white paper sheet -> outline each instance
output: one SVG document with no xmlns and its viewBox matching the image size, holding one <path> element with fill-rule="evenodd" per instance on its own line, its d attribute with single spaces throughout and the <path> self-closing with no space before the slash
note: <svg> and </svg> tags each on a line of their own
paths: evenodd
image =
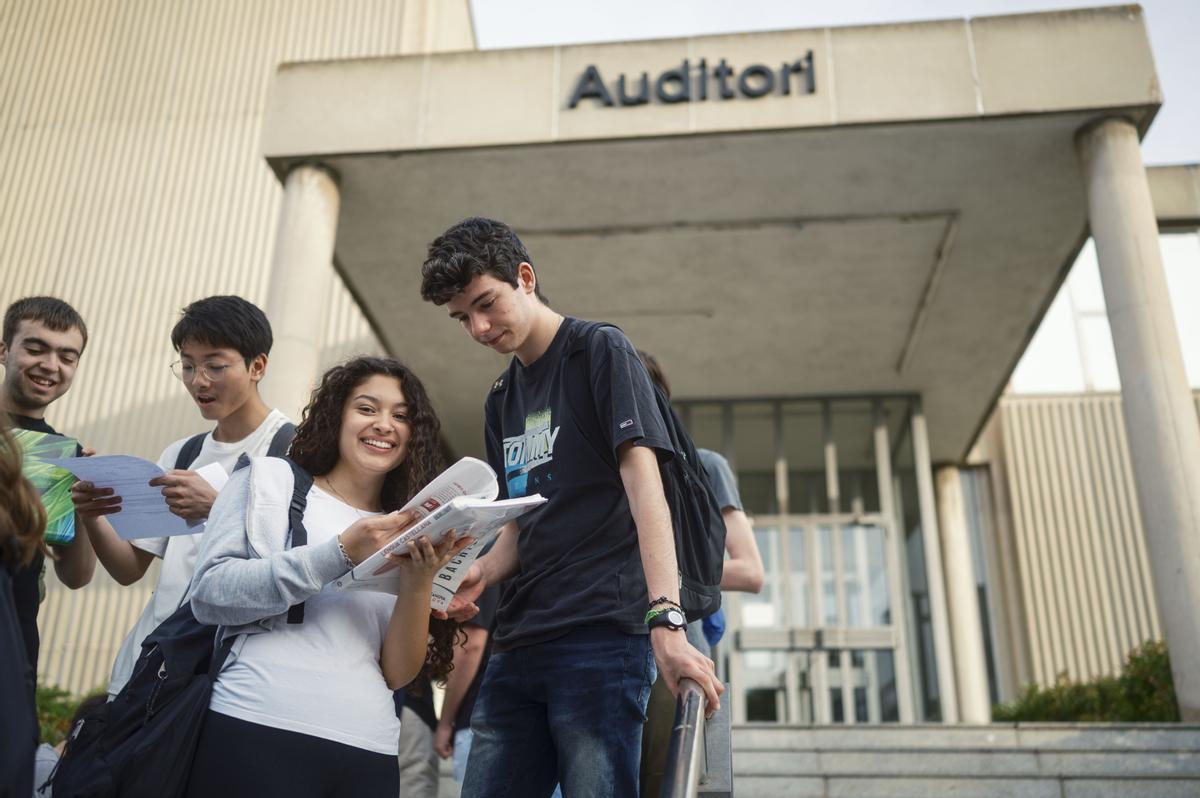
<svg viewBox="0 0 1200 798">
<path fill-rule="evenodd" d="M 154 463 L 140 458 L 124 455 L 101 456 L 57 459 L 47 461 L 69 471 L 81 480 L 88 481 L 99 487 L 112 488 L 122 499 L 121 512 L 105 516 L 119 536 L 124 539 L 173 536 L 198 532 L 198 528 L 189 526 L 184 519 L 170 512 L 161 488 L 150 486 L 149 481 L 164 474 Z"/>
</svg>

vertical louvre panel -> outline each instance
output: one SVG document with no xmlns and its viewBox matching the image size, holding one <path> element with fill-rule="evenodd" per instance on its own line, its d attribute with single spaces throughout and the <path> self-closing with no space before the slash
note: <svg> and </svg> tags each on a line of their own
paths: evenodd
<svg viewBox="0 0 1200 798">
<path fill-rule="evenodd" d="M 0 303 L 35 293 L 60 295 L 84 315 L 91 337 L 73 388 L 48 414 L 52 424 L 102 452 L 123 452 L 154 459 L 166 444 L 205 426 L 186 395 L 166 369 L 173 353 L 168 334 L 185 303 L 208 294 L 231 293 L 264 304 L 282 190 L 259 153 L 262 111 L 271 75 L 281 62 L 393 55 L 437 43 L 447 49 L 474 47 L 464 1 L 432 3 L 424 16 L 436 23 L 406 43 L 402 30 L 405 8 L 418 0 L 204 0 L 0 0 Z M 101 572 L 86 590 L 69 592 L 55 582 L 51 568 L 42 619 L 41 681 L 82 693 L 105 684 L 116 648 L 144 605 L 155 580 L 152 574 L 130 589 L 118 586 Z M 381 345 L 340 280 L 331 296 L 322 352 L 327 364 L 357 352 L 381 352 Z"/>
<path fill-rule="evenodd" d="M 1042 685 L 1051 684 L 1061 672 L 1078 681 L 1118 672 L 1130 650 L 1148 640 L 1162 637 L 1122 416 L 1120 395 L 1089 394 L 1071 397 L 1005 397 L 999 402 L 1013 525 L 1034 677 Z"/>
</svg>

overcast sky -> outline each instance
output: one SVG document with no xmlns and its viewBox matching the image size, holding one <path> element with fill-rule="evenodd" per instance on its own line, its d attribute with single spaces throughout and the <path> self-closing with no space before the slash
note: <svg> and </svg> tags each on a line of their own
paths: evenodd
<svg viewBox="0 0 1200 798">
<path fill-rule="evenodd" d="M 779 29 L 851 25 L 995 15 L 1099 5 L 1078 0 L 841 0 L 819 3 L 796 0 L 605 0 L 471 0 L 478 45 L 485 49 L 654 38 Z M 1143 144 L 1147 164 L 1200 162 L 1200 0 L 1143 0 L 1145 12 L 1165 102 Z"/>
</svg>

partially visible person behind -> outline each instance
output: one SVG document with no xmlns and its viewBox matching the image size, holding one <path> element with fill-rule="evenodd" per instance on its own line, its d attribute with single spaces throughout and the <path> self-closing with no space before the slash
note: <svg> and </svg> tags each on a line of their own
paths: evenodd
<svg viewBox="0 0 1200 798">
<path fill-rule="evenodd" d="M 499 585 L 488 586 L 476 601 L 479 612 L 463 625 L 465 641 L 454 649 L 454 668 L 447 678 L 441 713 L 434 738 L 434 749 L 441 758 L 453 757 L 454 780 L 460 784 L 464 781 L 472 739 L 471 716 L 486 670 L 491 650 L 491 638 L 499 596 Z"/>
<path fill-rule="evenodd" d="M 714 451 L 697 447 L 697 451 L 726 526 L 725 546 L 727 555 L 722 569 L 721 590 L 758 594 L 762 590 L 765 574 L 762 559 L 755 540 L 752 526 L 743 509 L 733 473 L 726 459 Z M 642 759 L 640 773 L 641 795 L 652 796 L 660 794 L 674 716 L 674 699 L 660 678 L 653 686 L 647 708 L 647 720 L 642 739 Z M 719 609 L 700 624 L 689 624 L 687 631 L 689 641 L 696 647 L 711 654 L 724 629 L 724 609 Z M 653 383 L 670 399 L 671 393 L 669 383 L 659 361 L 654 355 L 638 349 L 639 355 Z"/>
<path fill-rule="evenodd" d="M 213 296 L 189 303 L 171 332 L 171 343 L 180 356 L 171 369 L 195 403 L 203 420 L 216 423 L 187 464 L 179 461 L 190 437 L 181 438 L 165 448 L 156 463 L 167 474 L 149 483 L 161 488 L 171 512 L 190 521 L 205 521 L 218 492 L 196 471 L 215 462 L 230 474 L 241 456 L 264 456 L 282 427 L 291 423 L 281 411 L 268 407 L 260 397 L 259 384 L 266 374 L 273 337 L 269 320 L 257 306 L 237 296 Z M 129 585 L 141 580 L 156 557 L 163 560 L 155 590 L 133 629 L 127 634 L 113 666 L 108 692 L 113 697 L 124 687 L 139 656 L 143 639 L 180 606 L 194 570 L 202 532 L 129 541 L 119 537 L 105 516 L 120 512 L 122 499 L 109 488 L 97 488 L 87 480 L 74 483 L 71 493 L 78 515 L 102 565 L 119 584 Z"/>
<path fill-rule="evenodd" d="M 196 798 L 377 796 L 395 798 L 399 789 L 397 760 L 399 729 L 392 693 L 412 681 L 424 665 L 432 679 L 443 680 L 451 667 L 457 623 L 430 623 L 431 584 L 438 570 L 470 542 L 450 536 L 435 548 L 424 538 L 391 557 L 402 583 L 396 596 L 366 591 L 336 591 L 330 583 L 376 551 L 414 522 L 416 514 L 397 511 L 440 471 L 439 423 L 422 383 L 406 366 L 390 358 L 359 357 L 328 370 L 313 394 L 289 452 L 294 463 L 314 478 L 303 513 L 307 544 L 290 548 L 288 512 L 295 484 L 294 470 L 281 458 L 255 458 L 233 475 L 212 508 L 203 538 L 190 602 L 197 621 L 222 626 L 224 636 L 243 636 L 216 680 L 195 755 L 187 794 Z M 288 623 L 289 608 L 304 603 L 302 623 Z"/>
<path fill-rule="evenodd" d="M 13 575 L 27 567 L 42 550 L 46 515 L 35 489 L 22 475 L 20 449 L 8 430 L 8 420 L 0 412 L 0 708 L 0 795 L 28 796 L 34 785 L 34 754 L 39 734 L 34 699 L 35 674 L 27 656 L 13 591 Z"/>
<path fill-rule="evenodd" d="M 0 410 L 10 415 L 12 427 L 52 434 L 59 434 L 45 419 L 47 408 L 70 389 L 88 339 L 86 325 L 77 311 L 64 301 L 53 297 L 37 296 L 16 300 L 5 312 L 0 343 L 0 358 L 6 371 L 0 389 Z M 12 589 L 26 653 L 31 670 L 36 675 L 40 645 L 37 620 L 43 588 L 44 553 L 39 549 L 28 564 L 14 572 Z M 95 566 L 95 555 L 86 534 L 77 534 L 71 544 L 49 546 L 57 579 L 70 589 L 79 589 L 91 581 Z"/>
<path fill-rule="evenodd" d="M 396 709 L 401 721 L 398 745 L 398 758 L 400 785 L 400 797 L 405 798 L 437 798 L 439 773 L 437 756 L 434 749 L 434 734 L 438 722 L 433 699 L 431 679 L 423 672 L 403 690 L 395 693 Z"/>
<path fill-rule="evenodd" d="M 726 559 L 723 566 L 721 590 L 758 594 L 762 589 L 765 575 L 762 559 L 754 537 L 753 528 L 743 509 L 733 473 L 724 457 L 713 450 L 696 447 L 726 525 Z M 638 353 L 652 381 L 670 400 L 671 396 L 670 385 L 658 359 L 652 354 L 638 349 Z"/>
<path fill-rule="evenodd" d="M 62 756 L 70 735 L 53 746 L 44 742 L 39 745 L 36 752 L 33 792 L 34 798 L 51 798 L 54 786 L 49 781 L 50 777 Z M 68 730 L 73 729 L 79 720 L 107 702 L 108 697 L 104 692 L 89 697 L 81 701 L 74 712 Z"/>
</svg>

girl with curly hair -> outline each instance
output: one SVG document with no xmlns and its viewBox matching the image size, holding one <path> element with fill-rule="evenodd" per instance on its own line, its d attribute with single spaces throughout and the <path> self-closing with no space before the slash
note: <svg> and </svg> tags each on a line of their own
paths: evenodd
<svg viewBox="0 0 1200 798">
<path fill-rule="evenodd" d="M 391 693 L 411 681 L 424 666 L 431 677 L 442 679 L 452 665 L 452 647 L 457 626 L 430 619 L 431 585 L 436 572 L 468 544 L 468 539 L 410 542 L 405 553 L 394 555 L 404 585 L 397 596 L 365 591 L 339 592 L 325 586 L 379 549 L 416 519 L 397 510 L 440 471 L 439 423 L 422 384 L 406 366 L 390 358 L 359 357 L 328 370 L 313 395 L 291 445 L 290 458 L 314 478 L 303 516 L 308 545 L 288 547 L 288 512 L 295 480 L 291 466 L 277 458 L 257 458 L 233 476 L 212 507 L 199 558 L 190 605 L 199 621 L 224 626 L 226 636 L 242 635 L 216 682 L 191 771 L 189 796 L 395 796 L 398 792 L 397 745 L 399 726 Z M 289 607 L 304 602 L 303 623 L 289 623 Z"/>
</svg>

